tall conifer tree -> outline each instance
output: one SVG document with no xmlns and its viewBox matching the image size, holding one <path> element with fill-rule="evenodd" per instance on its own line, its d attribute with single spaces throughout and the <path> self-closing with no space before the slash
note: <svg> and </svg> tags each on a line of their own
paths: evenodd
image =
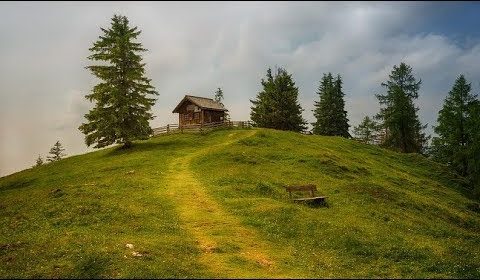
<svg viewBox="0 0 480 280">
<path fill-rule="evenodd" d="M 271 128 L 274 126 L 272 105 L 272 99 L 271 94 L 274 90 L 274 80 L 271 69 L 269 68 L 266 75 L 266 79 L 262 79 L 261 82 L 263 89 L 262 91 L 258 93 L 255 100 L 249 100 L 252 104 L 250 116 L 252 121 L 259 127 Z"/>
<path fill-rule="evenodd" d="M 462 74 L 456 80 L 451 91 L 449 93 L 444 102 L 443 108 L 439 112 L 437 120 L 438 126 L 434 127 L 434 131 L 438 136 L 434 137 L 432 141 L 432 154 L 434 158 L 444 163 L 448 163 L 457 171 L 462 175 L 465 176 L 467 172 L 468 152 L 469 146 L 472 142 L 474 132 L 468 130 L 468 122 L 471 115 L 471 107 L 476 98 L 471 92 L 471 84 L 467 82 Z"/>
<path fill-rule="evenodd" d="M 291 75 L 284 68 L 279 68 L 274 77 L 270 69 L 267 70 L 267 78 L 260 81 L 264 89 L 258 93 L 255 100 L 250 100 L 253 106 L 251 108 L 251 120 L 255 122 L 257 126 L 261 127 L 272 128 L 283 130 L 300 131 L 304 130 L 306 123 L 301 114 L 303 110 L 298 102 L 298 88 L 296 87 Z"/>
<path fill-rule="evenodd" d="M 345 108 L 344 94 L 342 88 L 342 80 L 340 75 L 337 75 L 335 80 L 330 72 L 329 74 L 324 74 L 320 83 L 317 94 L 319 95 L 319 102 L 315 101 L 314 105 L 315 109 L 313 110 L 316 121 L 313 125 L 313 133 L 322 135 L 335 136 L 350 137 L 348 120 Z"/>
<path fill-rule="evenodd" d="M 220 87 L 218 88 L 217 89 L 215 93 L 214 100 L 220 103 L 222 102 L 224 98 L 223 91 Z"/>
<path fill-rule="evenodd" d="M 418 98 L 418 92 L 421 84 L 421 80 L 417 81 L 413 75 L 411 67 L 402 62 L 399 66 L 394 66 L 388 81 L 381 84 L 388 91 L 384 94 L 376 94 L 382 108 L 376 118 L 381 120 L 382 125 L 386 131 L 385 139 L 383 145 L 390 148 L 406 153 L 415 152 L 424 153 L 428 139 L 422 131 L 426 126 L 421 125 L 417 115 L 418 108 L 415 107 L 413 100 Z"/>
<path fill-rule="evenodd" d="M 472 142 L 469 147 L 468 154 L 469 154 L 467 175 L 470 181 L 474 188 L 474 195 L 478 198 L 480 198 L 480 102 L 477 98 L 477 100 L 473 102 L 470 108 L 470 117 L 467 123 L 467 130 L 472 132 Z"/>
<path fill-rule="evenodd" d="M 313 112 L 316 119 L 316 123 L 312 123 L 313 127 L 313 133 L 321 135 L 332 135 L 333 131 L 330 125 L 333 121 L 332 117 L 333 113 L 330 104 L 334 103 L 333 102 L 333 77 L 331 73 L 323 74 L 318 90 L 319 100 L 314 102 L 314 106 L 315 108 Z"/>
<path fill-rule="evenodd" d="M 443 107 L 439 112 L 437 120 L 438 124 L 434 129 L 437 136 L 433 138 L 431 152 L 434 159 L 449 165 L 456 171 L 463 176 L 468 177 L 473 181 L 479 180 L 475 175 L 480 169 L 480 146 L 480 119 L 479 102 L 476 95 L 471 93 L 471 84 L 467 82 L 464 76 L 460 75 L 456 80 L 452 88 L 445 99 Z"/>
<path fill-rule="evenodd" d="M 219 86 L 215 92 L 214 96 L 214 100 L 218 102 L 223 105 L 224 105 L 222 101 L 223 101 L 224 97 L 223 91 Z M 227 110 L 224 113 L 225 121 L 230 121 L 230 117 Z"/>
<path fill-rule="evenodd" d="M 123 144 L 124 147 L 130 147 L 134 139 L 146 139 L 152 132 L 148 121 L 154 118 L 150 111 L 155 102 L 153 96 L 158 94 L 150 84 L 151 80 L 145 77 L 144 63 L 142 63 L 142 57 L 140 53 L 147 51 L 141 44 L 135 41 L 141 32 L 137 27 L 130 28 L 128 19 L 124 16 L 114 15 L 109 29 L 100 28 L 103 33 L 90 49 L 92 53 L 87 59 L 102 62 L 97 65 L 92 65 L 87 67 L 93 74 L 102 81 L 94 87 L 91 94 L 85 95 L 88 100 L 95 103 L 95 107 L 88 112 L 85 116 L 88 122 L 82 124 L 79 128 L 85 135 L 85 141 L 88 146 L 94 144 L 96 149 L 116 143 Z"/>
</svg>

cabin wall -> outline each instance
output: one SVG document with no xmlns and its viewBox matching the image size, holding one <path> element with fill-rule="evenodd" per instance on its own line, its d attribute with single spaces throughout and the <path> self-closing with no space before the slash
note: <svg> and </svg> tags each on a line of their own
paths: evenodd
<svg viewBox="0 0 480 280">
<path fill-rule="evenodd" d="M 219 122 L 224 121 L 224 117 L 225 115 L 223 111 L 203 110 L 191 102 L 187 101 L 178 109 L 179 115 L 179 126 L 182 127 L 199 124 L 203 124 L 215 122 Z"/>
<path fill-rule="evenodd" d="M 207 123 L 220 122 L 224 121 L 224 115 L 225 115 L 223 111 L 217 111 L 209 110 L 205 110 L 204 113 L 204 123 Z"/>
<path fill-rule="evenodd" d="M 194 104 L 188 101 L 187 100 L 179 109 L 179 125 L 182 126 L 186 126 L 196 124 L 200 124 L 201 122 L 201 116 L 202 112 L 200 108 Z"/>
</svg>

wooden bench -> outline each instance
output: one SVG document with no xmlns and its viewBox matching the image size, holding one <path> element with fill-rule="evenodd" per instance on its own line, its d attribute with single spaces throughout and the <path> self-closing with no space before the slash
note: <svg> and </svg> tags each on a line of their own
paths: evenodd
<svg viewBox="0 0 480 280">
<path fill-rule="evenodd" d="M 295 202 L 305 202 L 309 201 L 318 202 L 324 203 L 327 196 L 315 196 L 315 193 L 317 190 L 316 186 L 312 184 L 307 184 L 309 185 L 296 185 L 284 186 L 286 190 L 289 194 L 290 199 L 294 201 Z M 310 193 L 310 197 L 297 198 L 293 198 L 292 196 L 292 192 L 308 192 Z"/>
</svg>

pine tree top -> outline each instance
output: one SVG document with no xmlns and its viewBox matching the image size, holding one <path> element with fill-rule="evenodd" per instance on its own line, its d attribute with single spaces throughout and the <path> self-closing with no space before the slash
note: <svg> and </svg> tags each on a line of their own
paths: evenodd
<svg viewBox="0 0 480 280">
<path fill-rule="evenodd" d="M 49 154 L 51 155 L 49 156 L 47 156 L 47 161 L 49 161 L 51 162 L 60 160 L 63 157 L 67 155 L 64 153 L 63 153 L 65 150 L 62 146 L 59 140 L 54 145 L 50 150 Z"/>
<path fill-rule="evenodd" d="M 215 93 L 214 100 L 220 103 L 221 103 L 224 98 L 223 91 L 220 87 L 218 87 Z"/>
<path fill-rule="evenodd" d="M 35 166 L 39 166 L 44 164 L 44 162 L 41 156 L 39 155 L 37 159 L 36 158 L 36 162 Z"/>
</svg>

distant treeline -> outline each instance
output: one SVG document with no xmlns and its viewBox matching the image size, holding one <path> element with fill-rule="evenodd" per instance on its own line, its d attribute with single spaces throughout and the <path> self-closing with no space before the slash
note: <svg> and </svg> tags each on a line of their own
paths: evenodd
<svg viewBox="0 0 480 280">
<path fill-rule="evenodd" d="M 417 114 L 419 108 L 413 103 L 418 97 L 422 81 L 415 78 L 411 67 L 403 62 L 394 66 L 387 80 L 380 85 L 386 89 L 384 93 L 375 94 L 379 102 L 379 112 L 373 116 L 365 116 L 361 123 L 353 129 L 355 139 L 364 143 L 377 145 L 404 153 L 417 153 L 428 156 L 437 161 L 446 164 L 468 180 L 468 186 L 472 188 L 476 197 L 480 195 L 480 103 L 477 96 L 471 93 L 471 84 L 467 82 L 463 75 L 459 75 L 447 97 L 438 116 L 438 126 L 434 127 L 436 135 L 429 144 L 430 136 L 425 135 L 424 130 L 427 125 L 422 125 Z M 251 102 L 251 119 L 260 127 L 297 131 L 306 130 L 306 122 L 302 117 L 303 110 L 298 101 L 298 90 L 292 77 L 285 69 L 279 68 L 273 76 L 271 69 L 267 70 L 266 78 L 261 80 L 263 88 Z M 330 73 L 326 73 L 320 80 L 313 112 L 316 120 L 313 124 L 312 134 L 351 138 L 342 88 L 342 79 L 339 74 L 335 77 Z"/>
</svg>

